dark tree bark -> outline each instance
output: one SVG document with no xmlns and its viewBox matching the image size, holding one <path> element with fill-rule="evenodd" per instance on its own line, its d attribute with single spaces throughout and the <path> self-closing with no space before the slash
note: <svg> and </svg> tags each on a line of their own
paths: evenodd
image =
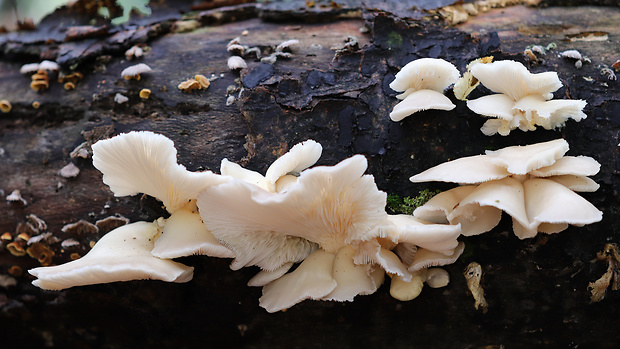
<svg viewBox="0 0 620 349">
<path fill-rule="evenodd" d="M 57 292 L 43 291 L 31 285 L 27 269 L 41 265 L 35 258 L 10 255 L 5 242 L 0 250 L 0 275 L 7 276 L 13 265 L 24 270 L 14 286 L 0 287 L 0 326 L 4 335 L 2 347 L 46 346 L 88 348 L 163 347 L 359 347 L 526 348 L 543 346 L 616 348 L 619 339 L 618 294 L 610 290 L 603 302 L 590 304 L 586 285 L 604 274 L 606 266 L 595 258 L 606 242 L 617 242 L 619 174 L 620 84 L 600 72 L 620 58 L 620 9 L 616 7 L 508 7 L 477 15 L 455 28 L 414 8 L 418 2 L 370 1 L 365 8 L 344 0 L 324 6 L 295 2 L 257 5 L 252 3 L 186 13 L 190 3 L 154 5 L 153 15 L 118 27 L 96 22 L 87 36 L 68 36 L 67 26 L 93 25 L 79 14 L 63 9 L 45 19 L 36 31 L 0 35 L 0 99 L 10 100 L 12 111 L 0 115 L 0 192 L 5 196 L 18 188 L 27 204 L 0 201 L 0 233 L 9 232 L 14 238 L 30 213 L 44 220 L 57 242 L 47 244 L 54 252 L 53 265 L 70 261 L 72 253 L 85 254 L 102 233 L 62 233 L 62 226 L 82 219 L 91 222 L 117 214 L 134 221 L 156 219 L 164 213 L 158 201 L 143 196 L 115 198 L 89 159 L 69 157 L 72 151 L 91 136 L 83 132 L 105 130 L 112 134 L 144 129 L 166 135 L 175 142 L 180 163 L 192 170 L 208 169 L 218 172 L 222 157 L 261 172 L 293 145 L 308 138 L 320 142 L 325 150 L 319 164 L 332 165 L 354 154 L 364 154 L 379 188 L 391 194 L 414 197 L 423 189 L 447 189 L 453 186 L 439 183 L 410 183 L 408 177 L 445 161 L 511 145 L 565 138 L 571 146 L 570 155 L 589 155 L 601 163 L 601 172 L 593 178 L 602 186 L 597 192 L 582 195 L 605 213 L 602 223 L 570 228 L 558 234 L 520 241 L 513 235 L 507 218 L 490 233 L 462 239 L 468 247 L 458 262 L 446 267 L 453 279 L 445 289 L 425 289 L 417 299 L 402 303 L 390 297 L 387 284 L 371 296 L 358 296 L 353 303 L 304 301 L 285 312 L 269 314 L 257 305 L 261 290 L 245 285 L 258 269 L 229 270 L 229 260 L 197 256 L 179 260 L 195 268 L 195 279 L 185 284 L 139 281 L 79 287 Z M 409 61 L 423 57 L 445 58 L 464 72 L 467 62 L 486 55 L 523 62 L 534 72 L 557 71 L 564 85 L 554 97 L 587 100 L 586 119 L 554 131 L 513 132 L 508 136 L 483 136 L 479 129 L 485 121 L 448 93 L 458 107 L 451 112 L 425 111 L 396 124 L 387 118 L 397 95 L 388 86 L 396 72 Z M 290 60 L 279 59 L 274 65 L 248 59 L 248 68 L 235 75 L 226 68 L 227 42 L 238 35 L 243 43 L 268 53 L 283 40 L 300 39 Z M 48 91 L 38 93 L 29 88 L 30 79 L 18 73 L 21 64 L 56 59 L 65 71 L 78 70 L 85 76 L 70 92 L 53 80 Z M 482 264 L 489 311 L 485 314 L 475 310 L 462 272 L 471 260 Z M 147 44 L 152 50 L 139 61 L 149 64 L 154 70 L 139 81 L 125 81 L 119 74 L 129 63 L 123 53 L 134 44 Z M 189 93 L 178 91 L 177 84 L 197 74 L 217 77 L 207 90 Z M 537 62 L 527 61 L 522 53 L 527 45 L 556 43 L 557 47 Z M 557 53 L 576 48 L 593 61 L 579 69 Z M 57 172 L 71 162 L 82 171 L 76 178 L 64 179 Z M 181 20 L 196 20 L 199 25 L 193 32 L 177 33 Z M 63 250 L 59 241 L 75 237 L 81 245 Z M 578 40 L 584 32 L 604 32 L 590 41 Z M 116 92 L 129 97 L 127 104 L 113 103 Z M 149 99 L 143 101 L 138 95 L 143 87 L 153 91 Z M 344 48 L 348 36 L 355 36 L 359 45 Z M 427 10 L 452 3 L 439 1 Z M 479 87 L 471 98 L 486 94 Z M 239 97 L 227 106 L 227 95 Z"/>
</svg>

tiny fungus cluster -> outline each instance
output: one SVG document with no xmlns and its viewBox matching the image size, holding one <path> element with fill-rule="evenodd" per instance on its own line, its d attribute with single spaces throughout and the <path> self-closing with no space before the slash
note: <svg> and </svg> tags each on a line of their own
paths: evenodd
<svg viewBox="0 0 620 349">
<path fill-rule="evenodd" d="M 555 72 L 532 74 L 521 63 L 509 60 L 493 62 L 483 59 L 476 60 L 470 64 L 464 77 L 459 81 L 459 71 L 450 63 L 441 59 L 422 58 L 411 62 L 404 66 L 390 86 L 395 91 L 404 92 L 396 97 L 404 100 L 396 105 L 390 115 L 392 120 L 399 121 L 415 112 L 428 109 L 451 110 L 456 106 L 443 94 L 443 90 L 456 82 L 455 95 L 462 100 L 480 83 L 496 94 L 481 97 L 467 102 L 467 107 L 477 114 L 493 118 L 485 122 L 481 130 L 485 135 L 490 136 L 498 133 L 505 136 L 518 127 L 521 131 L 534 131 L 537 125 L 549 130 L 563 126 L 569 118 L 579 121 L 587 117 L 582 111 L 586 104 L 584 100 L 552 100 L 554 91 L 563 86 Z M 460 83 L 466 80 L 470 83 Z"/>
</svg>

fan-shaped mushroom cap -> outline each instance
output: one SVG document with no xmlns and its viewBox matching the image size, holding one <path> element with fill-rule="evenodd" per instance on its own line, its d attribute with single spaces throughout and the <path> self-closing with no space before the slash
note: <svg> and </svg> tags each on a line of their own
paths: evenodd
<svg viewBox="0 0 620 349">
<path fill-rule="evenodd" d="M 467 101 L 467 107 L 477 114 L 490 117 L 496 117 L 504 120 L 510 124 L 514 117 L 514 112 L 513 108 L 515 103 L 510 97 L 504 94 L 494 94 L 485 96 L 472 100 Z"/>
<path fill-rule="evenodd" d="M 188 172 L 183 165 L 177 164 L 176 153 L 173 142 L 165 136 L 144 131 L 127 133 L 105 140 L 99 141 L 92 146 L 93 152 L 93 165 L 103 173 L 103 180 L 117 196 L 125 196 L 143 193 L 153 196 L 162 201 L 167 210 L 171 213 L 184 206 L 206 187 L 224 182 L 228 179 L 208 171 L 202 172 Z"/>
<path fill-rule="evenodd" d="M 222 160 L 220 171 L 222 175 L 230 176 L 255 185 L 265 190 L 272 192 L 280 192 L 277 189 L 277 182 L 288 174 L 299 176 L 300 172 L 315 164 L 321 156 L 322 146 L 318 143 L 312 140 L 307 140 L 294 146 L 285 154 L 273 162 L 268 169 L 265 176 L 257 172 L 245 169 L 242 167 L 225 159 Z M 281 190 L 291 184 L 292 178 L 288 177 L 280 183 Z"/>
<path fill-rule="evenodd" d="M 56 266 L 35 268 L 28 272 L 39 278 L 32 283 L 44 289 L 59 290 L 75 286 L 143 279 L 155 279 L 170 282 L 186 282 L 192 279 L 194 269 L 173 261 L 160 259 L 151 255 L 151 251 L 158 232 L 157 223 L 135 222 L 115 229 L 103 236 L 85 256 L 77 260 Z"/>
<path fill-rule="evenodd" d="M 402 242 L 411 243 L 423 248 L 445 254 L 451 254 L 458 243 L 457 239 L 461 232 L 461 227 L 458 225 L 434 224 L 409 215 L 389 215 L 388 220 L 396 226 L 397 237 L 395 242 Z"/>
<path fill-rule="evenodd" d="M 234 258 L 233 252 L 219 243 L 207 229 L 196 210 L 184 209 L 179 209 L 172 214 L 165 222 L 162 234 L 155 243 L 152 252 L 153 256 L 160 258 L 169 259 L 193 255 L 205 255 L 214 257 L 229 258 Z"/>
<path fill-rule="evenodd" d="M 493 151 L 486 151 L 486 155 L 491 158 L 491 162 L 506 168 L 509 173 L 520 175 L 524 175 L 531 171 L 554 164 L 556 160 L 560 158 L 568 151 L 569 147 L 568 143 L 563 139 L 557 139 L 551 141 L 538 143 L 525 146 L 512 146 Z"/>
<path fill-rule="evenodd" d="M 20 69 L 20 73 L 22 74 L 26 74 L 33 73 L 38 71 L 40 66 L 40 63 L 27 63 L 29 64 L 24 64 Z"/>
<path fill-rule="evenodd" d="M 293 237 L 299 237 L 317 243 L 323 249 L 329 252 L 334 252 L 355 240 L 368 240 L 369 234 L 376 233 L 374 227 L 384 221 L 387 216 L 385 212 L 386 194 L 378 190 L 372 176 L 363 174 L 367 167 L 367 161 L 362 155 L 356 155 L 331 167 L 316 167 L 302 172 L 296 183 L 288 187 L 285 193 L 271 193 L 238 180 L 206 189 L 199 196 L 198 205 L 202 217 L 207 227 L 217 239 L 234 251 L 237 259 L 245 259 L 247 255 L 255 255 L 259 253 L 257 232 L 269 234 L 270 238 L 280 237 L 285 241 Z M 243 234 L 245 241 L 239 239 Z"/>
<path fill-rule="evenodd" d="M 600 169 L 600 165 L 597 161 L 590 157 L 584 156 L 563 156 L 555 161 L 552 165 L 536 169 L 529 172 L 530 175 L 538 177 L 547 177 L 564 175 L 583 176 L 592 176 L 597 174 Z"/>
<path fill-rule="evenodd" d="M 320 299 L 326 296 L 336 288 L 337 282 L 333 277 L 333 267 L 335 258 L 335 254 L 324 251 L 319 249 L 310 255 L 292 272 L 287 274 L 263 287 L 263 294 L 259 301 L 260 306 L 264 308 L 271 313 L 288 308 L 306 299 Z"/>
<path fill-rule="evenodd" d="M 509 214 L 521 224 L 525 225 L 529 224 L 528 216 L 526 212 L 525 205 L 524 191 L 521 182 L 511 177 L 508 177 L 503 179 L 484 183 L 480 185 L 471 193 L 461 201 L 458 206 L 449 214 L 448 219 L 463 224 L 468 230 L 463 230 L 463 235 L 468 236 L 480 234 L 490 230 L 498 224 L 501 218 L 501 211 L 505 211 Z M 488 206 L 494 207 L 499 210 L 488 209 L 484 210 L 482 209 Z M 469 221 L 467 225 L 465 221 Z"/>
<path fill-rule="evenodd" d="M 396 105 L 390 114 L 390 118 L 394 121 L 400 121 L 406 117 L 416 112 L 431 109 L 450 111 L 456 107 L 443 93 L 428 89 L 423 89 L 421 90 L 413 91 L 403 100 Z"/>
<path fill-rule="evenodd" d="M 441 93 L 452 84 L 458 80 L 460 74 L 457 68 L 449 62 L 442 59 L 426 58 L 421 58 L 408 63 L 396 74 L 395 79 L 389 85 L 394 91 L 405 92 L 396 97 L 402 100 L 413 92 L 425 89 L 433 90 Z"/>
<path fill-rule="evenodd" d="M 530 223 L 526 232 L 518 232 L 515 228 L 515 234 L 522 239 L 529 237 L 532 232 L 535 236 L 537 229 L 540 230 L 539 224 L 547 233 L 554 233 L 564 229 L 551 228 L 554 225 L 560 225 L 560 227 L 570 224 L 580 226 L 593 223 L 602 220 L 602 212 L 600 211 L 589 202 L 571 190 L 560 184 L 553 181 L 541 178 L 533 178 L 522 183 L 525 191 L 525 206 Z M 547 225 L 542 226 L 543 222 Z"/>
<path fill-rule="evenodd" d="M 356 250 L 349 246 L 345 246 L 336 253 L 333 266 L 332 275 L 337 285 L 330 293 L 322 298 L 322 300 L 343 301 L 353 301 L 353 298 L 358 295 L 366 295 L 374 293 L 382 283 L 384 279 L 384 273 L 382 269 L 378 268 L 374 269 L 371 265 L 367 264 L 359 265 L 354 264 L 353 259 Z"/>
<path fill-rule="evenodd" d="M 60 68 L 60 66 L 55 62 L 47 60 L 43 60 L 39 65 L 39 70 L 50 71 L 58 71 Z"/>
<path fill-rule="evenodd" d="M 509 172 L 499 164 L 488 156 L 482 155 L 478 155 L 458 159 L 446 162 L 424 171 L 414 176 L 410 177 L 410 181 L 415 183 L 419 182 L 434 181 L 451 182 L 465 184 L 472 184 L 495 180 L 510 176 Z"/>
<path fill-rule="evenodd" d="M 530 73 L 524 65 L 516 61 L 504 60 L 485 64 L 476 64 L 471 67 L 471 73 L 486 87 L 494 92 L 502 93 L 510 97 L 513 101 L 517 101 L 526 96 L 531 95 L 539 95 L 547 99 L 551 99 L 551 93 L 563 86 L 556 72 L 547 72 L 535 74 Z"/>
<path fill-rule="evenodd" d="M 465 246 L 463 242 L 459 242 L 458 246 L 454 250 L 452 254 L 448 255 L 441 253 L 431 251 L 421 248 L 420 247 L 414 256 L 413 263 L 409 267 L 409 272 L 414 272 L 434 266 L 440 266 L 454 263 L 460 256 L 464 250 Z"/>
<path fill-rule="evenodd" d="M 287 273 L 293 265 L 293 262 L 289 262 L 284 264 L 280 267 L 272 271 L 262 270 L 253 277 L 248 281 L 248 286 L 261 287 L 266 285 L 273 281 L 278 279 Z"/>
<path fill-rule="evenodd" d="M 474 186 L 460 186 L 440 193 L 433 197 L 423 205 L 416 208 L 413 213 L 414 217 L 434 223 L 439 224 L 449 224 L 448 216 L 459 203 L 462 200 L 474 191 L 478 187 Z"/>
<path fill-rule="evenodd" d="M 597 190 L 601 186 L 593 180 L 587 177 L 571 175 L 560 175 L 556 176 L 546 177 L 546 179 L 552 180 L 576 192 L 593 192 Z"/>
</svg>

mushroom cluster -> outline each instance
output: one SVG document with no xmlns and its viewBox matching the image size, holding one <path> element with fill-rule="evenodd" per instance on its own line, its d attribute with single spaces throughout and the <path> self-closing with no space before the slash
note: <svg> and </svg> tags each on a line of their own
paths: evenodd
<svg viewBox="0 0 620 349">
<path fill-rule="evenodd" d="M 444 110 L 448 111 L 457 107 L 442 92 L 451 85 L 457 82 L 460 76 L 458 69 L 450 63 L 442 59 L 426 58 L 421 58 L 408 63 L 396 74 L 395 80 L 391 82 L 389 86 L 394 90 L 402 93 L 396 96 L 401 101 L 395 106 L 390 114 L 390 118 L 394 121 L 400 121 L 406 117 L 416 112 L 431 109 Z"/>
<path fill-rule="evenodd" d="M 356 295 L 371 294 L 382 284 L 386 273 L 393 279 L 391 292 L 397 299 L 412 299 L 418 295 L 425 281 L 433 287 L 445 286 L 448 279 L 446 273 L 429 267 L 453 263 L 462 252 L 464 244 L 457 241 L 460 225 L 435 224 L 407 215 L 388 215 L 385 210 L 386 194 L 377 188 L 372 176 L 363 174 L 367 168 L 366 157 L 356 155 L 333 166 L 310 167 L 319 159 L 323 147 L 311 140 L 296 145 L 271 165 L 264 176 L 223 159 L 220 176 L 209 171 L 191 172 L 178 164 L 173 142 L 164 136 L 148 132 L 131 132 L 93 144 L 93 165 L 103 173 L 103 180 L 118 197 L 144 193 L 160 199 L 170 215 L 169 219 L 160 218 L 154 222 L 137 222 L 114 229 L 103 237 L 87 255 L 80 259 L 58 266 L 35 268 L 29 272 L 39 278 L 33 283 L 42 288 L 55 290 L 81 285 L 138 279 L 155 279 L 172 282 L 185 282 L 192 278 L 193 269 L 170 259 L 196 254 L 234 259 L 231 268 L 235 270 L 246 266 L 259 266 L 262 270 L 248 284 L 252 286 L 264 286 L 260 304 L 270 312 L 285 309 L 307 298 L 324 300 L 351 301 Z M 300 263 L 299 267 L 288 273 L 294 263 Z"/>
<path fill-rule="evenodd" d="M 515 235 L 521 239 L 533 237 L 539 232 L 548 233 L 555 233 L 565 230 L 569 224 L 579 226 L 600 221 L 603 215 L 601 211 L 575 192 L 592 192 L 597 190 L 599 185 L 588 177 L 597 174 L 600 168 L 599 163 L 590 157 L 580 156 L 564 156 L 569 149 L 568 143 L 563 138 L 551 141 L 524 146 L 513 146 L 493 151 L 487 151 L 485 155 L 472 156 L 447 162 L 427 170 L 410 178 L 412 182 L 438 181 L 459 183 L 463 185 L 439 194 L 414 211 L 414 216 L 437 223 L 460 224 L 464 236 L 476 235 L 489 231 L 499 223 L 503 210 L 511 216 Z"/>
<path fill-rule="evenodd" d="M 467 102 L 467 106 L 476 113 L 485 116 L 495 118 L 486 121 L 481 130 L 485 135 L 489 136 L 498 133 L 503 136 L 507 135 L 513 130 L 517 128 L 523 131 L 533 131 L 538 125 L 548 130 L 563 126 L 569 118 L 579 121 L 587 117 L 582 111 L 586 104 L 584 100 L 552 100 L 554 91 L 560 88 L 562 84 L 556 72 L 547 72 L 535 74 L 530 73 L 525 66 L 518 62 L 507 60 L 484 64 L 476 64 L 471 67 L 471 73 L 483 85 L 497 94 L 485 96 Z"/>
</svg>

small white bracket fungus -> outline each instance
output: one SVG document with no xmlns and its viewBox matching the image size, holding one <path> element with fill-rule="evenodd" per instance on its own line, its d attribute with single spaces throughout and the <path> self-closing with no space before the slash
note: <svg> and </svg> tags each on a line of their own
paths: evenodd
<svg viewBox="0 0 620 349">
<path fill-rule="evenodd" d="M 6 196 L 6 200 L 9 202 L 21 202 L 24 206 L 27 205 L 27 201 L 21 196 L 21 194 L 20 190 L 16 189 Z"/>
<path fill-rule="evenodd" d="M 23 74 L 28 74 L 37 72 L 39 69 L 40 63 L 27 63 L 29 64 L 24 64 L 20 69 L 20 73 Z"/>
<path fill-rule="evenodd" d="M 456 107 L 450 100 L 450 99 L 441 93 L 433 90 L 423 89 L 411 93 L 402 101 L 395 106 L 390 114 L 391 121 L 401 121 L 406 117 L 416 112 L 430 109 L 450 111 Z"/>
<path fill-rule="evenodd" d="M 140 47 L 135 45 L 133 46 L 125 52 L 125 55 L 127 59 L 131 60 L 134 58 L 138 58 L 144 55 L 144 50 Z"/>
<path fill-rule="evenodd" d="M 278 52 L 290 52 L 293 45 L 295 45 L 299 44 L 299 40 L 293 39 L 291 39 L 283 42 L 276 46 L 275 51 Z"/>
<path fill-rule="evenodd" d="M 447 271 L 441 268 L 429 268 L 426 274 L 426 278 L 425 282 L 432 288 L 439 288 L 444 287 L 448 285 L 450 280 L 450 277 Z"/>
<path fill-rule="evenodd" d="M 80 172 L 79 168 L 72 163 L 69 163 L 60 170 L 59 173 L 62 177 L 67 178 L 73 178 L 78 176 Z"/>
<path fill-rule="evenodd" d="M 143 63 L 138 63 L 140 64 L 133 65 L 126 68 L 121 72 L 121 76 L 126 79 L 129 80 L 133 79 L 138 80 L 140 80 L 140 75 L 151 71 L 151 69 L 148 65 Z"/>
<path fill-rule="evenodd" d="M 423 90 L 431 90 L 437 92 L 437 95 L 426 92 L 417 93 L 417 97 L 412 97 L 406 104 L 402 105 L 394 110 L 390 116 L 394 120 L 401 120 L 408 115 L 418 110 L 433 109 L 450 110 L 455 107 L 447 97 L 443 96 L 443 91 L 458 80 L 460 74 L 454 65 L 442 59 L 422 58 L 411 62 L 404 66 L 395 76 L 395 80 L 390 83 L 389 87 L 398 92 L 404 92 L 397 96 L 397 98 L 403 100 L 415 92 Z M 432 98 L 430 102 L 426 101 L 427 98 Z M 440 94 L 444 98 L 439 97 Z"/>
<path fill-rule="evenodd" d="M 76 286 L 122 281 L 145 279 L 155 279 L 170 282 L 186 282 L 192 279 L 193 273 L 193 268 L 168 260 L 162 260 L 151 255 L 154 241 L 158 233 L 158 228 L 155 223 L 137 222 L 117 228 L 103 236 L 85 256 L 77 260 L 56 266 L 35 268 L 28 272 L 39 279 L 32 283 L 41 288 L 51 290 L 59 290 Z"/>
</svg>

